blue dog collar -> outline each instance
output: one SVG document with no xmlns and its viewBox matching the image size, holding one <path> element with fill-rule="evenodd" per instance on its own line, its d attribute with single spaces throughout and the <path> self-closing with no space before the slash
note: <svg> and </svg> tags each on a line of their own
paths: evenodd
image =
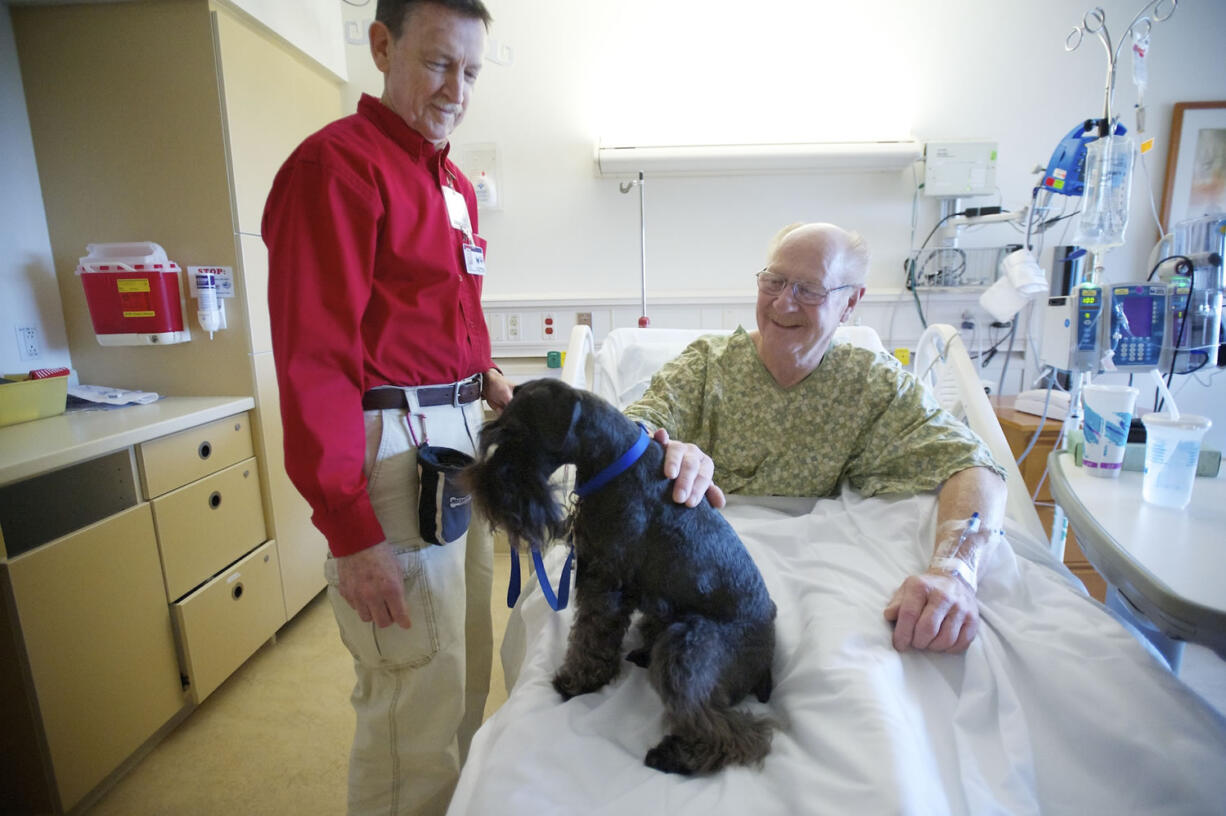
<svg viewBox="0 0 1226 816">
<path fill-rule="evenodd" d="M 604 469 L 588 482 L 584 484 L 575 486 L 574 493 L 582 498 L 598 491 L 606 485 L 613 479 L 631 467 L 643 454 L 650 443 L 650 438 L 645 429 L 640 423 L 640 435 L 633 445 L 615 461 Z"/>
</svg>

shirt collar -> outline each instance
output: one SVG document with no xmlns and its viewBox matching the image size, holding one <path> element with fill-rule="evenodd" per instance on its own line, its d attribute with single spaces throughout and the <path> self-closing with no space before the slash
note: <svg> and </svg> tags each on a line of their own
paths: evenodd
<svg viewBox="0 0 1226 816">
<path fill-rule="evenodd" d="M 436 152 L 433 144 L 412 128 L 393 110 L 385 105 L 380 99 L 369 94 L 363 93 L 358 103 L 358 113 L 368 119 L 385 135 L 403 148 L 416 160 L 433 157 L 437 153 L 440 166 L 446 160 L 450 149 L 449 142 Z"/>
</svg>

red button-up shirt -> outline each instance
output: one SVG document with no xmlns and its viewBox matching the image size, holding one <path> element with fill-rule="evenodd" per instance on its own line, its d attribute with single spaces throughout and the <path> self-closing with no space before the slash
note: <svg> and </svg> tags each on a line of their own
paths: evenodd
<svg viewBox="0 0 1226 816">
<path fill-rule="evenodd" d="M 347 555 L 378 543 L 385 538 L 369 501 L 363 474 L 365 436 L 361 397 L 366 390 L 381 385 L 413 386 L 456 382 L 492 367 L 489 338 L 480 303 L 482 277 L 466 272 L 463 231 L 452 226 L 443 191 L 444 184 L 460 192 L 467 204 L 474 242 L 484 249 L 485 241 L 476 235 L 477 215 L 473 186 L 447 158 L 448 147 L 438 150 L 405 124 L 397 114 L 372 96 L 362 97 L 356 114 L 336 121 L 306 139 L 287 160 L 276 177 L 263 215 L 262 234 L 269 251 L 269 302 L 274 356 L 280 390 L 287 473 L 313 509 L 313 521 L 326 537 L 334 556 Z"/>
</svg>

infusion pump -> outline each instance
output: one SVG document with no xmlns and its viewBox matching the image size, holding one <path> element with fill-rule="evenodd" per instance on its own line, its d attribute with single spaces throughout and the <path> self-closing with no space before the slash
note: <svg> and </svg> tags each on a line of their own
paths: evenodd
<svg viewBox="0 0 1226 816">
<path fill-rule="evenodd" d="M 1186 288 L 1181 292 L 1178 284 L 1143 281 L 1103 285 L 1085 284 L 1076 287 L 1070 295 L 1049 298 L 1044 314 L 1041 362 L 1059 370 L 1098 372 L 1104 369 L 1138 371 L 1169 368 L 1175 349 L 1166 339 L 1173 337 L 1183 319 Z"/>
</svg>

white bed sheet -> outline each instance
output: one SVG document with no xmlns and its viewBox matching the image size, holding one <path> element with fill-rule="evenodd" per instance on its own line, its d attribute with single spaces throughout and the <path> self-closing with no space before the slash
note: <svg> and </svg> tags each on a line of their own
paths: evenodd
<svg viewBox="0 0 1226 816">
<path fill-rule="evenodd" d="M 1226 811 L 1226 720 L 1167 670 L 1159 658 L 1081 587 L 1045 548 L 1015 524 L 1007 525 L 1011 547 L 999 547 L 984 567 L 979 593 L 983 626 L 966 655 L 894 651 L 882 610 L 903 578 L 924 568 L 930 554 L 936 503 L 933 496 L 864 499 L 849 490 L 834 500 L 732 499 L 725 512 L 754 557 L 778 606 L 774 694 L 768 704 L 744 703 L 780 721 L 770 754 L 761 768 L 735 767 L 702 779 L 662 774 L 643 765 L 643 754 L 663 736 L 662 707 L 643 670 L 626 662 L 617 680 L 599 692 L 562 702 L 549 683 L 563 657 L 572 610 L 554 614 L 535 587 L 526 591 L 512 617 L 501 652 L 512 689 L 507 703 L 478 731 L 449 813 L 456 814 L 671 814 L 1089 814 L 1220 814 Z M 562 552 L 556 548 L 546 560 L 556 583 Z"/>
</svg>

